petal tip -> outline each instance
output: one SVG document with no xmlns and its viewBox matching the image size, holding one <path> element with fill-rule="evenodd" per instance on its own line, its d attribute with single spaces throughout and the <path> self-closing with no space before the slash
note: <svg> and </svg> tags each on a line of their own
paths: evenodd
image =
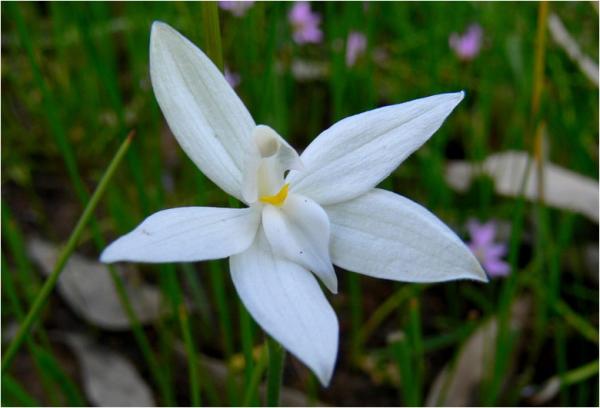
<svg viewBox="0 0 600 408">
<path fill-rule="evenodd" d="M 461 91 L 453 93 L 452 95 L 453 95 L 456 101 L 456 105 L 458 105 L 464 98 L 466 94 L 464 90 L 461 90 Z"/>
<path fill-rule="evenodd" d="M 481 265 L 476 260 L 477 264 L 472 274 L 472 278 L 470 279 L 484 283 L 489 283 L 489 276 Z"/>
<path fill-rule="evenodd" d="M 152 22 L 151 29 L 151 35 L 152 35 L 159 32 L 159 30 L 167 30 L 172 28 L 167 24 L 159 20 L 156 20 Z"/>
<path fill-rule="evenodd" d="M 99 260 L 102 263 L 111 263 L 115 262 L 115 260 L 113 256 L 111 256 L 111 252 L 113 252 L 110 250 L 111 246 L 109 245 L 108 247 L 104 249 L 100 255 Z"/>
<path fill-rule="evenodd" d="M 338 294 L 338 286 L 337 277 L 336 279 L 329 282 L 325 282 L 325 284 L 328 290 L 333 294 Z"/>
<path fill-rule="evenodd" d="M 319 380 L 319 381 L 324 388 L 328 388 L 330 384 L 332 378 L 333 372 L 333 366 L 332 368 L 325 372 L 316 374 Z"/>
</svg>

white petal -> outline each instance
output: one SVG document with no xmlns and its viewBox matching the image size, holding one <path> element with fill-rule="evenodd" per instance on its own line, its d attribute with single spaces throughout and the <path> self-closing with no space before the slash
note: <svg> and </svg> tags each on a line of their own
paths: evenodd
<svg viewBox="0 0 600 408">
<path fill-rule="evenodd" d="M 242 175 L 245 156 L 255 124 L 251 116 L 241 101 L 220 72 L 205 54 L 188 40 L 168 25 L 160 22 L 155 22 L 152 26 L 150 46 L 150 71 L 153 88 L 158 102 L 171 130 L 186 153 L 204 174 L 230 195 L 241 198 Z"/>
<path fill-rule="evenodd" d="M 188 262 L 223 258 L 246 250 L 254 239 L 260 220 L 260 212 L 252 208 L 239 209 L 200 207 L 183 207 L 160 211 L 150 216 L 131 232 L 121 237 L 106 248 L 101 255 L 101 262 L 131 261 L 156 263 L 161 262 Z"/>
<path fill-rule="evenodd" d="M 230 267 L 233 283 L 243 303 L 258 324 L 271 336 L 314 371 L 325 387 L 330 381 L 337 355 L 339 330 L 337 318 L 313 275 L 301 266 L 278 257 L 274 256 L 263 232 L 259 229 L 256 240 L 248 250 L 230 258 Z"/>
<path fill-rule="evenodd" d="M 370 192 L 347 202 L 324 207 L 331 221 L 331 254 L 334 264 L 348 270 L 379 278 L 413 282 L 434 282 L 459 279 L 469 279 L 488 281 L 485 273 L 469 249 L 445 224 L 423 207 L 406 198 L 385 190 L 375 189 Z"/>
<path fill-rule="evenodd" d="M 314 272 L 333 293 L 337 293 L 337 279 L 329 253 L 330 229 L 329 220 L 326 213 L 318 204 L 306 197 L 290 194 L 281 208 L 270 205 L 266 205 L 263 210 L 262 224 L 267 238 L 275 254 L 293 261 Z"/>
<path fill-rule="evenodd" d="M 305 168 L 302 172 L 291 171 L 287 179 L 290 184 L 290 190 L 310 197 L 322 205 L 331 204 L 348 200 L 366 192 L 375 186 L 386 177 L 407 157 L 429 139 L 464 96 L 463 92 L 436 95 L 400 104 L 384 107 L 349 117 L 338 122 L 318 136 L 307 148 L 301 156 Z"/>
</svg>

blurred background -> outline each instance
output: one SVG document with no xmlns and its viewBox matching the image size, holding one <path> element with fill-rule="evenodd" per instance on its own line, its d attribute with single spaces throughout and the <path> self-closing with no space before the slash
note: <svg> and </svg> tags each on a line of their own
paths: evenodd
<svg viewBox="0 0 600 408">
<path fill-rule="evenodd" d="M 282 405 L 598 405 L 598 3 L 375 3 L 218 2 L 225 75 L 258 123 L 271 125 L 300 152 L 320 133 L 338 119 L 380 106 L 444 92 L 465 90 L 465 99 L 431 140 L 400 166 L 382 185 L 426 206 L 468 242 L 491 276 L 490 283 L 403 284 L 373 279 L 337 269 L 341 293 L 329 298 L 340 320 L 340 353 L 330 388 L 322 388 L 308 370 L 290 355 L 286 356 Z M 150 24 L 155 20 L 165 21 L 204 48 L 207 7 L 200 3 L 12 3 L 2 2 L 2 341 L 4 350 L 36 296 L 97 183 L 128 132 L 135 128 L 136 136 L 32 332 L 2 379 L 2 405 L 261 405 L 266 337 L 243 308 L 229 279 L 227 261 L 166 265 L 122 265 L 111 271 L 96 261 L 105 243 L 132 229 L 149 214 L 165 208 L 194 205 L 227 206 L 229 198 L 197 170 L 174 140 L 154 98 L 148 73 Z M 123 311 L 123 298 L 128 301 L 132 314 Z M 492 242 L 504 250 L 489 252 Z"/>
</svg>

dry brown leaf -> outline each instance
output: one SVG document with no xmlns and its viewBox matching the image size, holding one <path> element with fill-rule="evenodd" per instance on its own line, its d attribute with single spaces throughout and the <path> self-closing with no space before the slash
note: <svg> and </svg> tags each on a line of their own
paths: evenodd
<svg viewBox="0 0 600 408">
<path fill-rule="evenodd" d="M 585 76 L 597 86 L 599 85 L 599 69 L 598 64 L 582 52 L 579 45 L 567 30 L 559 17 L 552 12 L 548 18 L 548 26 L 553 40 L 564 50 L 571 60 L 577 64 Z"/>
<path fill-rule="evenodd" d="M 100 327 L 113 330 L 126 329 L 130 327 L 129 321 L 120 303 L 106 265 L 87 259 L 80 255 L 74 253 L 67 263 L 57 282 L 58 291 L 75 312 L 84 319 Z M 160 314 L 161 295 L 158 289 L 150 285 L 139 282 L 132 284 L 125 281 L 128 297 L 141 323 L 148 323 L 156 319 Z M 58 256 L 58 249 L 53 245 L 39 239 L 35 238 L 28 241 L 28 251 L 30 256 L 40 267 L 46 277 L 51 273 Z M 125 273 L 118 269 L 121 274 Z"/>
<path fill-rule="evenodd" d="M 491 155 L 481 164 L 474 164 L 463 161 L 453 161 L 448 164 L 446 170 L 446 180 L 450 186 L 458 191 L 464 191 L 468 189 L 474 177 L 484 174 L 489 176 L 494 180 L 496 192 L 501 195 L 512 196 L 519 196 L 526 171 L 529 156 L 527 152 L 513 151 L 509 151 Z M 545 162 L 543 173 L 543 182 L 544 200 L 547 205 L 577 212 L 598 223 L 599 198 L 598 194 L 599 190 L 597 181 L 551 163 Z M 532 162 L 523 193 L 525 197 L 531 200 L 536 200 L 538 196 L 538 173 L 537 166 Z"/>
<path fill-rule="evenodd" d="M 472 406 L 478 403 L 474 400 L 483 378 L 493 361 L 498 327 L 497 318 L 491 318 L 472 334 L 466 341 L 454 362 L 449 362 L 437 376 L 431 387 L 426 400 L 426 406 Z M 530 301 L 525 298 L 519 298 L 512 306 L 510 322 L 512 330 L 520 330 L 525 326 L 527 318 L 530 313 L 531 307 Z"/>
<path fill-rule="evenodd" d="M 70 333 L 64 336 L 65 342 L 72 348 L 80 363 L 84 388 L 89 401 L 96 406 L 155 406 L 155 402 L 150 389 L 132 364 L 120 354 L 97 345 L 90 339 L 80 334 Z"/>
</svg>

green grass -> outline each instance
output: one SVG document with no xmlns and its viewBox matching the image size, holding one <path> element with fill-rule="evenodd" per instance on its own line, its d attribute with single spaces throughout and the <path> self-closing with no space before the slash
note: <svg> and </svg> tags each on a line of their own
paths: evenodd
<svg viewBox="0 0 600 408">
<path fill-rule="evenodd" d="M 35 234 L 58 244 L 66 241 L 127 130 L 136 128 L 137 138 L 82 235 L 77 251 L 96 259 L 108 239 L 129 231 L 147 215 L 164 208 L 192 205 L 236 206 L 194 166 L 172 139 L 152 92 L 148 75 L 150 22 L 161 19 L 173 26 L 242 78 L 237 91 L 258 123 L 271 125 L 301 152 L 323 129 L 341 118 L 380 106 L 447 91 L 465 90 L 466 98 L 432 139 L 401 165 L 382 185 L 424 205 L 462 235 L 467 218 L 504 220 L 512 225 L 508 239 L 511 276 L 485 285 L 463 282 L 430 285 L 392 284 L 338 270 L 340 295 L 329 297 L 341 322 L 340 353 L 330 390 L 322 389 L 304 366 L 286 356 L 282 383 L 326 403 L 366 405 L 381 397 L 384 404 L 423 404 L 436 374 L 459 353 L 469 335 L 492 316 L 500 318 L 495 358 L 482 382 L 478 405 L 528 404 L 520 390 L 556 377 L 562 384 L 552 403 L 571 406 L 598 405 L 598 280 L 585 264 L 584 246 L 597 244 L 598 225 L 581 216 L 536 203 L 497 196 L 489 179 L 478 179 L 466 194 L 455 193 L 444 181 L 444 168 L 450 158 L 478 162 L 495 152 L 511 149 L 533 151 L 540 126 L 546 127 L 547 160 L 598 180 L 598 90 L 545 32 L 545 43 L 539 42 L 538 3 L 315 3 L 312 7 L 322 15 L 323 44 L 301 46 L 293 42 L 287 18 L 290 3 L 257 3 L 240 19 L 209 3 L 2 3 L 2 135 L 2 237 L 2 328 L 24 320 L 43 287 L 43 280 L 27 254 L 26 241 Z M 116 335 L 76 319 L 54 291 L 46 291 L 51 305 L 70 315 L 90 337 L 116 339 L 152 389 L 157 402 L 164 405 L 255 405 L 275 402 L 280 387 L 267 387 L 268 402 L 259 397 L 258 387 L 268 377 L 277 384 L 277 361 L 267 361 L 266 350 L 277 352 L 241 304 L 230 281 L 225 260 L 186 265 L 139 266 L 144 279 L 158 284 L 164 296 L 164 314 L 156 323 Z M 2 372 L 2 405 L 79 405 L 87 400 L 79 377 L 70 371 L 63 352 L 56 351 L 54 333 L 73 328 L 47 310 L 37 316 L 12 365 Z M 585 52 L 598 61 L 598 14 L 589 3 L 548 3 L 548 11 L 559 15 Z M 485 40 L 480 55 L 469 63 L 459 61 L 447 45 L 450 32 L 462 32 L 474 21 L 484 28 Z M 351 67 L 345 65 L 344 40 L 351 30 L 363 31 L 369 38 L 368 54 Z M 525 332 L 511 331 L 509 320 L 510 305 L 528 295 L 533 305 Z M 299 60 L 326 65 L 326 75 L 304 82 L 295 78 L 291 66 Z M 204 366 L 203 356 L 220 359 L 228 369 L 225 379 L 212 378 Z M 377 356 L 380 365 L 370 370 L 364 367 L 366 356 Z M 121 279 L 112 271 L 116 286 L 127 308 Z M 20 367 L 30 359 L 34 368 L 28 378 Z M 361 391 L 354 393 L 346 381 L 358 381 Z M 397 341 L 385 342 L 388 334 L 402 331 Z M 183 345 L 184 360 L 174 352 L 176 343 Z"/>
</svg>

